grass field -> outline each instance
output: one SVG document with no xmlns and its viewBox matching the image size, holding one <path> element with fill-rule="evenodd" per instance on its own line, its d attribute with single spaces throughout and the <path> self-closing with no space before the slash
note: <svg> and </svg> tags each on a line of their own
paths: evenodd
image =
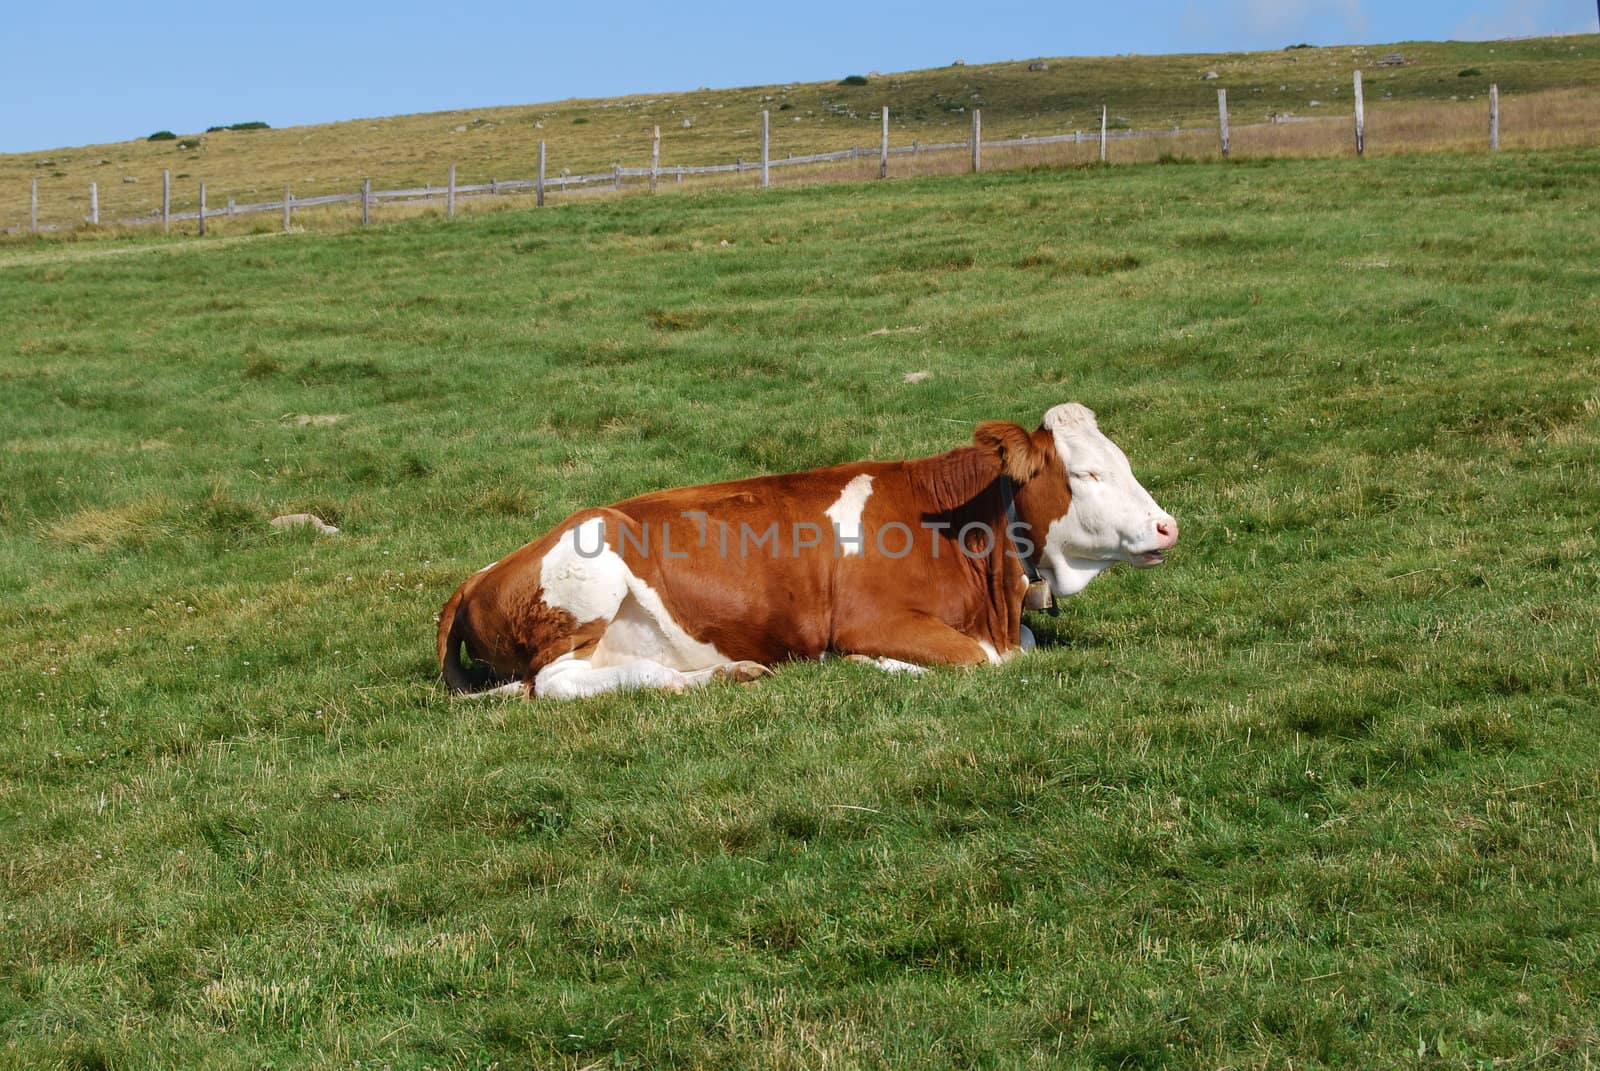
<svg viewBox="0 0 1600 1071">
<path fill-rule="evenodd" d="M 1228 88 L 1237 155 L 1322 155 L 1351 152 L 1352 70 L 1364 69 L 1371 153 L 1486 147 L 1488 86 L 1498 82 L 1505 110 L 1502 139 L 1509 149 L 1600 142 L 1600 34 L 1514 41 L 1398 43 L 1222 54 L 1051 58 L 1046 71 L 1028 71 L 1028 59 L 870 76 L 864 87 L 838 84 L 851 71 L 819 72 L 817 82 L 502 106 L 260 131 L 177 131 L 179 140 L 148 142 L 145 136 L 171 124 L 160 115 L 119 143 L 0 156 L 0 228 L 28 226 L 31 179 L 39 180 L 41 222 L 79 228 L 89 213 L 89 183 L 98 183 L 102 220 L 109 222 L 160 212 L 162 169 L 173 172 L 175 210 L 194 210 L 201 181 L 208 183 L 208 207 L 278 200 L 288 185 L 297 197 L 353 192 L 369 177 L 380 190 L 442 184 L 452 163 L 462 185 L 534 176 L 538 141 L 548 142 L 550 172 L 596 173 L 617 164 L 648 166 L 652 126 L 663 128 L 663 164 L 718 164 L 759 157 L 760 110 L 770 110 L 774 156 L 878 145 L 880 107 L 889 105 L 895 145 L 961 140 L 970 133 L 970 108 L 983 108 L 985 138 L 996 139 L 1098 129 L 1102 104 L 1110 108 L 1112 126 L 1145 130 L 1216 125 L 1216 88 Z M 1216 153 L 1215 137 L 1208 134 L 1157 147 L 1145 141 L 1116 144 L 1117 160 Z M 896 169 L 962 167 L 960 152 L 933 161 L 896 159 Z M 1337 119 L 1248 130 L 1274 114 Z M 257 215 L 232 227 L 272 229 L 275 218 Z M 1379 59 L 1398 51 L 1408 65 L 1380 68 Z M 218 126 L 274 117 L 217 116 Z M 1055 164 L 1072 158 L 1075 150 L 1061 148 L 1047 157 Z"/>
<path fill-rule="evenodd" d="M 1595 557 L 1600 383 L 1600 150 L 1097 168 L 593 203 L 320 235 L 44 246 L 0 251 L 0 703 L 0 1064 L 25 1068 L 948 1067 L 1589 1067 L 1600 1053 L 1600 570 Z M 1165 567 L 1109 574 L 1037 629 L 1045 649 L 1003 667 L 899 679 L 841 663 L 791 665 L 760 686 L 549 704 L 449 701 L 435 677 L 432 617 L 459 579 L 583 506 L 669 485 L 954 447 L 985 417 L 1030 421 L 1067 399 L 1089 403 L 1185 536 Z M 273 532 L 267 518 L 306 509 L 342 526 L 339 537 Z"/>
</svg>

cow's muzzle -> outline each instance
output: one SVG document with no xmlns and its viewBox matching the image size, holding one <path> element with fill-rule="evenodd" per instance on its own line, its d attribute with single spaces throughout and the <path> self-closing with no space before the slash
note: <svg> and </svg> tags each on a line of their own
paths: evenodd
<svg viewBox="0 0 1600 1071">
<path fill-rule="evenodd" d="M 1168 517 L 1163 517 L 1154 522 L 1156 540 L 1153 549 L 1137 553 L 1133 557 L 1133 563 L 1140 567 L 1149 567 L 1161 564 L 1165 561 L 1165 552 L 1173 548 L 1178 541 L 1179 527 L 1175 519 Z"/>
</svg>

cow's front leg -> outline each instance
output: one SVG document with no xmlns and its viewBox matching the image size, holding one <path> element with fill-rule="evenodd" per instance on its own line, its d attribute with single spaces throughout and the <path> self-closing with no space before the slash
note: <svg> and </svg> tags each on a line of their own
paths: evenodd
<svg viewBox="0 0 1600 1071">
<path fill-rule="evenodd" d="M 992 646 L 981 642 L 934 618 L 921 614 L 901 614 L 852 625 L 839 630 L 834 641 L 834 649 L 844 655 L 858 655 L 879 661 L 880 668 L 892 668 L 887 663 L 910 664 L 914 666 L 949 665 L 975 665 L 1002 660 Z"/>
</svg>

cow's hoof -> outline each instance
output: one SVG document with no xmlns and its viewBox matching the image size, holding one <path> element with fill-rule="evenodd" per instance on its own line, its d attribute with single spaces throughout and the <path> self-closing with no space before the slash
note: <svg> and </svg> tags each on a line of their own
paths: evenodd
<svg viewBox="0 0 1600 1071">
<path fill-rule="evenodd" d="M 768 676 L 771 676 L 773 672 L 769 666 L 753 661 L 739 661 L 717 667 L 713 674 L 713 679 L 732 681 L 743 684 L 749 684 Z"/>
</svg>

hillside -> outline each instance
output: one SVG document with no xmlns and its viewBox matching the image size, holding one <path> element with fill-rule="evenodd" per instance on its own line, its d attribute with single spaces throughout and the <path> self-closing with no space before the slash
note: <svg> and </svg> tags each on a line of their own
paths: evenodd
<svg viewBox="0 0 1600 1071">
<path fill-rule="evenodd" d="M 176 205 L 193 208 L 199 181 L 209 183 L 211 205 L 277 198 L 288 184 L 298 197 L 356 189 L 367 176 L 388 187 L 443 183 L 452 162 L 462 184 L 533 175 L 537 141 L 547 141 L 551 171 L 583 172 L 648 161 L 651 127 L 663 130 L 663 163 L 722 163 L 758 155 L 759 110 L 771 110 L 774 154 L 815 152 L 878 142 L 878 108 L 890 106 L 896 144 L 965 138 L 971 107 L 983 107 L 986 137 L 1054 134 L 1098 125 L 1100 105 L 1108 104 L 1116 125 L 1146 128 L 1215 124 L 1216 88 L 1228 88 L 1236 125 L 1264 122 L 1272 114 L 1310 116 L 1349 111 L 1351 70 L 1364 69 L 1371 121 L 1381 127 L 1386 109 L 1480 98 L 1495 81 L 1510 102 L 1550 90 L 1600 87 L 1600 35 L 1480 43 L 1409 42 L 1246 53 L 1046 59 L 1048 70 L 1030 72 L 1028 60 L 870 76 L 867 86 L 837 85 L 847 70 L 821 82 L 493 107 L 262 131 L 175 132 L 199 147 L 185 150 L 176 141 L 146 142 L 142 136 L 167 125 L 159 115 L 131 141 L 0 157 L 0 226 L 26 225 L 30 179 L 39 178 L 44 222 L 77 222 L 87 211 L 88 183 L 99 183 L 103 219 L 132 218 L 159 206 L 161 169 L 174 172 Z M 1381 56 L 1402 53 L 1405 66 L 1377 67 Z M 262 117 L 218 115 L 219 126 Z M 1481 104 L 1472 105 L 1472 127 L 1481 127 Z M 1586 97 L 1581 110 L 1591 115 L 1597 110 Z M 1513 145 L 1518 124 L 1508 124 Z"/>
</svg>

